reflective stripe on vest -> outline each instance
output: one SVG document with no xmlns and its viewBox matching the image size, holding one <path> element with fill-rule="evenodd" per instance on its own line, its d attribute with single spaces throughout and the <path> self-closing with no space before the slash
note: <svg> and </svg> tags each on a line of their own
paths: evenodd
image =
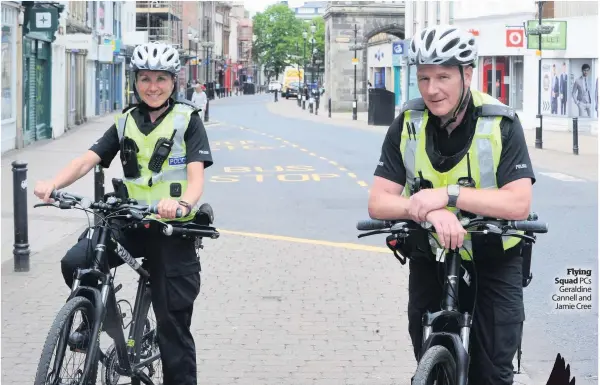
<svg viewBox="0 0 600 385">
<path fill-rule="evenodd" d="M 459 178 L 468 176 L 467 158 L 466 153 L 457 165 L 447 172 L 443 173 L 436 171 L 432 165 L 426 150 L 426 129 L 428 118 L 428 111 L 417 111 L 411 110 L 404 113 L 404 126 L 401 136 L 400 149 L 406 170 L 407 178 L 403 192 L 403 196 L 410 196 L 411 187 L 414 183 L 414 178 L 421 172 L 424 178 L 432 182 L 434 188 L 443 187 L 452 184 L 456 184 Z M 478 118 L 472 143 L 468 151 L 469 155 L 471 174 L 477 189 L 497 189 L 496 173 L 502 149 L 501 129 L 500 124 L 502 117 L 482 117 Z M 472 90 L 473 101 L 476 107 L 486 103 L 502 104 L 486 94 Z M 462 246 L 469 251 L 461 250 L 461 256 L 465 259 L 470 259 L 469 255 L 473 254 L 471 236 L 467 234 Z M 505 236 L 502 241 L 505 250 L 516 245 L 520 242 L 519 238 Z M 439 247 L 434 239 L 429 239 L 434 255 Z M 457 208 L 448 208 L 446 208 L 457 213 Z M 416 138 L 411 131 L 414 126 Z M 439 241 L 438 236 L 433 237 Z"/>
<path fill-rule="evenodd" d="M 137 157 L 141 175 L 137 178 L 124 178 L 124 182 L 127 188 L 130 197 L 137 200 L 139 204 L 150 205 L 155 205 L 162 199 L 179 199 L 171 196 L 171 183 L 180 183 L 182 196 L 187 187 L 187 176 L 186 147 L 184 138 L 191 116 L 193 109 L 187 105 L 176 104 L 173 109 L 154 130 L 147 135 L 141 133 L 134 119 L 130 117 L 129 112 L 116 117 L 116 124 L 119 141 L 126 135 L 137 143 L 139 150 Z M 173 146 L 159 173 L 154 173 L 148 169 L 148 163 L 154 150 L 155 145 L 160 137 L 169 138 L 173 135 L 173 130 L 177 130 L 173 139 Z M 192 210 L 188 216 L 175 220 L 184 221 L 191 219 L 197 210 L 199 202 Z"/>
</svg>

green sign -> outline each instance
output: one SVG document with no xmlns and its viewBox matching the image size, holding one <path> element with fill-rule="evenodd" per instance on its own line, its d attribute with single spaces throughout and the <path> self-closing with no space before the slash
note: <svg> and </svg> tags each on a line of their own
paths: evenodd
<svg viewBox="0 0 600 385">
<path fill-rule="evenodd" d="M 53 35 L 56 30 L 58 25 L 58 10 L 54 7 L 49 7 L 47 8 L 33 8 L 30 10 L 29 27 L 29 32 L 51 32 Z"/>
<path fill-rule="evenodd" d="M 555 27 L 550 34 L 541 35 L 542 39 L 542 50 L 566 50 L 567 23 L 566 21 L 546 20 L 542 19 L 542 25 L 549 25 Z M 528 35 L 527 40 L 527 49 L 539 49 L 539 35 Z M 527 23 L 527 29 L 537 28 L 538 24 L 538 20 L 529 20 Z"/>
</svg>

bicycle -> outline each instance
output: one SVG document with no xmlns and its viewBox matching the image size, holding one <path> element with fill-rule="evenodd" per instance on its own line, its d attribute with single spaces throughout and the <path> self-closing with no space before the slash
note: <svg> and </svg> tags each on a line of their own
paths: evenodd
<svg viewBox="0 0 600 385">
<path fill-rule="evenodd" d="M 35 385 L 52 384 L 96 384 L 99 362 L 107 369 L 102 381 L 111 385 L 117 382 L 113 380 L 114 374 L 130 377 L 132 385 L 156 385 L 150 378 L 154 373 L 153 363 L 160 359 L 156 332 L 151 326 L 148 317 L 151 300 L 149 277 L 145 257 L 141 264 L 115 239 L 117 255 L 140 276 L 131 321 L 127 326 L 123 322 L 124 315 L 115 295 L 123 286 L 114 287 L 114 277 L 108 268 L 106 257 L 107 242 L 114 220 L 126 220 L 125 228 L 139 228 L 153 221 L 162 225 L 162 233 L 167 236 L 193 237 L 197 250 L 202 247 L 202 238 L 218 239 L 220 233 L 211 225 L 214 219 L 211 206 L 203 203 L 193 221 L 183 222 L 163 222 L 147 216 L 158 213 L 156 206 L 138 205 L 134 199 L 116 197 L 114 193 L 106 194 L 103 200 L 96 202 L 78 195 L 55 190 L 50 197 L 57 202 L 37 204 L 33 207 L 53 206 L 62 209 L 79 209 L 93 214 L 102 219 L 91 229 L 99 232 L 93 267 L 77 270 L 70 294 L 54 320 L 44 344 L 34 383 Z M 76 311 L 82 311 L 91 330 L 89 344 L 86 348 L 69 342 L 70 331 Z M 86 353 L 83 369 L 78 369 L 70 381 L 58 377 L 68 346 L 72 352 Z M 113 325 L 122 325 L 106 354 L 100 349 L 100 336 L 109 308 L 109 301 L 112 305 Z M 100 287 L 83 286 L 79 283 L 85 276 L 100 281 Z M 126 341 L 124 329 L 131 325 Z M 54 350 L 57 357 L 51 365 Z M 181 217 L 181 209 L 177 209 L 177 217 Z"/>
<path fill-rule="evenodd" d="M 469 366 L 469 340 L 472 322 L 472 313 L 459 311 L 457 302 L 461 269 L 464 269 L 458 248 L 445 250 L 439 246 L 443 252 L 436 255 L 436 261 L 444 264 L 446 278 L 444 283 L 442 309 L 433 313 L 427 311 L 422 318 L 423 331 L 417 367 L 411 385 L 430 385 L 434 384 L 441 385 L 466 385 Z M 534 233 L 545 233 L 549 230 L 547 224 L 538 222 L 537 214 L 532 213 L 526 221 L 513 221 L 483 218 L 461 218 L 461 223 L 466 231 L 471 234 L 482 234 L 488 236 L 510 236 L 524 239 L 530 247 L 536 240 Z M 402 264 L 406 264 L 406 257 L 397 254 L 406 239 L 417 231 L 427 230 L 427 238 L 437 240 L 431 236 L 435 231 L 432 225 L 426 222 L 420 224 L 409 220 L 388 221 L 380 220 L 364 220 L 357 223 L 357 230 L 369 232 L 359 234 L 359 238 L 379 234 L 389 233 L 386 239 L 386 244 Z M 461 331 L 434 330 L 434 325 L 441 320 L 453 320 Z M 528 285 L 532 277 L 529 271 L 529 259 L 524 263 L 523 280 L 524 287 Z M 437 366 L 441 366 L 441 373 L 434 371 Z M 520 367 L 520 343 L 518 351 Z M 514 232 L 522 230 L 523 234 Z"/>
</svg>

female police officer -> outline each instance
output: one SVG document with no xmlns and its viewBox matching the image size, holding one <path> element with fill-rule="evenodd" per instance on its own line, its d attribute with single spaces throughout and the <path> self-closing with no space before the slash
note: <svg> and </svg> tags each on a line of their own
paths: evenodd
<svg viewBox="0 0 600 385">
<path fill-rule="evenodd" d="M 522 286 L 522 260 L 518 238 L 492 245 L 467 237 L 454 212 L 458 209 L 481 216 L 517 220 L 528 218 L 532 196 L 532 185 L 535 181 L 522 127 L 513 110 L 486 94 L 469 89 L 477 59 L 477 44 L 474 36 L 455 27 L 437 25 L 416 32 L 408 50 L 410 63 L 417 66 L 418 85 L 422 98 L 410 100 L 390 127 L 384 141 L 369 200 L 369 214 L 374 219 L 410 219 L 430 222 L 435 228 L 443 248 L 465 247 L 476 259 L 477 298 L 472 330 L 469 384 L 506 385 L 513 383 L 513 359 L 520 339 L 524 312 Z M 421 342 L 421 316 L 426 311 L 440 310 L 441 289 L 436 272 L 436 263 L 426 259 L 410 261 L 408 318 L 409 330 L 415 354 L 418 358 Z M 462 290 L 467 299 L 460 304 L 473 303 L 473 290 Z M 429 250 L 430 244 L 426 241 L 420 250 Z M 461 254 L 465 260 L 468 254 L 462 248 Z"/>
<path fill-rule="evenodd" d="M 75 159 L 51 180 L 38 182 L 35 188 L 35 195 L 47 202 L 53 190 L 67 187 L 85 175 L 98 164 L 107 168 L 120 150 L 125 180 L 130 197 L 138 200 L 140 204 L 158 204 L 159 217 L 173 220 L 179 207 L 188 220 L 194 213 L 203 192 L 204 170 L 212 164 L 209 142 L 201 119 L 193 106 L 174 100 L 177 76 L 181 67 L 177 50 L 169 45 L 153 43 L 136 46 L 131 59 L 131 68 L 135 75 L 134 93 L 140 103 L 126 108 L 104 135 L 81 156 Z M 157 326 L 165 384 L 192 385 L 197 383 L 194 339 L 190 331 L 193 303 L 200 291 L 200 267 L 193 241 L 156 235 L 148 231 L 120 233 L 119 241 L 134 255 L 149 258 L 152 290 L 152 300 Z M 91 251 L 96 240 L 92 235 L 91 244 L 84 233 L 76 245 L 71 248 L 61 262 L 64 279 L 68 286 L 72 286 L 74 269 L 91 265 Z M 85 321 L 70 337 L 70 343 L 80 346 L 90 338 Z M 155 149 L 169 140 L 172 145 L 164 163 L 158 162 L 160 155 Z M 124 263 L 113 251 L 109 255 L 109 265 L 113 267 Z M 109 334 L 111 329 L 120 325 L 108 325 L 104 327 Z"/>
</svg>

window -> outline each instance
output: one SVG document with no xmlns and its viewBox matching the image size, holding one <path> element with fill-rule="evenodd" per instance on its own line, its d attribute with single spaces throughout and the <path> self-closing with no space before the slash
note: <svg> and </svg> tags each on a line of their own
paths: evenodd
<svg viewBox="0 0 600 385">
<path fill-rule="evenodd" d="M 425 1 L 424 4 L 424 27 L 427 27 L 428 25 L 428 19 L 429 15 L 428 8 L 429 8 L 428 6 L 429 2 L 427 1 Z"/>
<path fill-rule="evenodd" d="M 449 24 L 454 24 L 454 1 L 450 1 L 449 4 Z"/>
<path fill-rule="evenodd" d="M 436 1 L 436 24 L 439 25 L 441 20 L 441 1 Z"/>
<path fill-rule="evenodd" d="M 13 36 L 14 30 L 9 26 L 3 25 L 2 28 L 1 43 L 1 63 L 2 67 L 1 74 L 1 89 L 2 95 L 1 116 L 1 120 L 11 119 L 14 118 L 13 109 L 14 96 L 13 94 L 14 90 L 12 86 L 14 73 L 13 62 Z"/>
</svg>

